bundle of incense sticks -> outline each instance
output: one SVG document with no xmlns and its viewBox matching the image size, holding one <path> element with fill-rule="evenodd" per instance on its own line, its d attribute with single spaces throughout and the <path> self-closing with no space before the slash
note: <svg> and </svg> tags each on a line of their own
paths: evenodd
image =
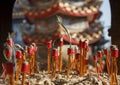
<svg viewBox="0 0 120 85">
<path fill-rule="evenodd" d="M 51 65 L 50 58 L 50 51 L 52 47 L 52 41 L 48 41 L 50 42 L 47 42 L 48 54 L 48 56 L 47 60 L 48 58 L 47 63 L 47 68 L 49 74 L 50 72 L 50 63 Z"/>
<path fill-rule="evenodd" d="M 27 74 L 29 70 L 29 66 L 27 61 L 24 61 L 22 65 L 22 70 L 21 68 L 22 76 L 22 85 L 25 85 L 26 75 Z"/>
<path fill-rule="evenodd" d="M 93 57 L 94 63 L 96 70 L 96 72 L 99 79 L 100 74 L 99 76 L 99 69 L 97 63 L 97 55 L 94 55 Z"/>
<path fill-rule="evenodd" d="M 83 44 L 82 46 L 83 42 L 81 39 L 79 42 L 80 55 L 80 66 L 79 73 L 80 71 L 80 76 L 83 76 L 82 69 L 83 71 L 83 62 L 82 64 L 83 60 L 83 47 L 82 49 Z"/>
<path fill-rule="evenodd" d="M 76 53 L 75 56 L 75 69 L 78 73 L 79 71 L 79 63 L 80 57 L 80 53 Z"/>
<path fill-rule="evenodd" d="M 73 49 L 73 53 L 71 55 L 71 69 L 75 69 L 75 49 Z"/>
<path fill-rule="evenodd" d="M 17 50 L 16 53 L 17 62 L 16 63 L 16 69 L 15 76 L 15 80 L 18 81 L 19 75 L 21 71 L 20 71 L 22 64 L 22 57 L 23 55 L 21 50 Z"/>
<path fill-rule="evenodd" d="M 85 60 L 87 55 L 88 49 L 88 40 L 80 40 L 79 42 L 80 56 L 80 76 L 83 76 L 84 75 L 86 71 L 86 67 Z"/>
<path fill-rule="evenodd" d="M 59 71 L 62 72 L 62 50 L 63 42 L 63 38 L 61 38 L 59 44 L 60 49 L 59 52 L 59 58 L 60 56 L 59 63 Z"/>
<path fill-rule="evenodd" d="M 33 74 L 32 71 L 34 67 L 33 65 L 34 61 L 33 63 L 34 58 L 33 54 L 34 56 L 34 50 L 32 45 L 31 44 L 28 48 L 29 60 L 29 71 L 30 75 Z"/>
<path fill-rule="evenodd" d="M 109 50 L 105 48 L 104 50 L 103 48 L 104 54 L 106 57 L 106 63 L 108 75 L 110 76 L 110 57 L 108 51 Z"/>
<path fill-rule="evenodd" d="M 99 71 L 102 72 L 103 72 L 104 67 L 102 57 L 103 56 L 101 51 L 98 51 L 97 53 L 98 61 L 100 62 L 98 62 L 100 66 Z"/>
<path fill-rule="evenodd" d="M 116 58 L 118 58 L 118 50 L 117 46 L 111 46 L 111 53 L 112 63 L 111 61 L 112 68 L 111 66 L 112 70 L 111 68 L 110 82 L 110 85 L 118 85 L 117 72 L 118 71 L 117 67 Z"/>
<path fill-rule="evenodd" d="M 56 69 L 58 69 L 58 60 L 57 62 L 58 58 L 58 51 L 55 47 L 52 51 L 52 77 L 55 77 Z"/>
<path fill-rule="evenodd" d="M 34 53 L 33 54 L 33 67 L 32 71 L 34 74 L 35 70 L 36 60 L 36 56 L 38 48 L 37 47 L 35 43 L 32 43 Z"/>
<path fill-rule="evenodd" d="M 76 46 L 73 50 L 72 58 L 71 63 L 71 68 L 75 70 L 76 70 L 76 64 L 79 64 L 77 62 L 80 60 L 76 58 L 79 56 L 75 55 L 78 53 L 78 48 Z"/>
<path fill-rule="evenodd" d="M 71 57 L 73 53 L 73 49 L 72 48 L 68 48 L 67 52 L 68 56 L 68 60 L 67 71 L 67 76 L 68 78 L 70 74 L 71 62 Z"/>
<path fill-rule="evenodd" d="M 85 40 L 83 43 L 83 76 L 85 74 L 87 69 L 86 70 L 88 62 L 87 57 L 87 53 L 89 49 L 88 44 L 88 40 Z"/>
</svg>

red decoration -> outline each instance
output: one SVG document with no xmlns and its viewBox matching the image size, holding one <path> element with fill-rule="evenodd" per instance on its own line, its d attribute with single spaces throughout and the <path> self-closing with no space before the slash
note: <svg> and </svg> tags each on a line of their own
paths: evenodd
<svg viewBox="0 0 120 85">
<path fill-rule="evenodd" d="M 29 69 L 28 62 L 26 60 L 22 65 L 22 71 L 23 73 L 27 73 Z"/>
<path fill-rule="evenodd" d="M 13 40 L 12 39 L 8 39 L 6 43 L 11 47 L 13 47 Z"/>
<path fill-rule="evenodd" d="M 49 41 L 47 44 L 47 48 L 49 49 L 52 48 L 52 41 Z"/>
<path fill-rule="evenodd" d="M 107 55 L 108 55 L 108 50 L 106 49 L 104 49 L 104 54 Z"/>
<path fill-rule="evenodd" d="M 68 48 L 68 55 L 75 53 L 73 52 L 75 51 L 71 48 Z"/>
<path fill-rule="evenodd" d="M 52 52 L 52 56 L 57 57 L 58 57 L 58 50 L 57 49 L 53 49 Z"/>
<path fill-rule="evenodd" d="M 79 47 L 82 47 L 82 41 L 80 39 L 79 43 Z"/>
<path fill-rule="evenodd" d="M 14 65 L 11 63 L 7 63 L 9 64 L 5 64 L 5 66 L 7 74 L 13 74 L 14 72 Z"/>
<path fill-rule="evenodd" d="M 102 52 L 100 51 L 98 51 L 97 55 L 100 59 L 102 56 Z"/>
<path fill-rule="evenodd" d="M 30 54 L 34 54 L 34 50 L 33 46 L 29 46 L 31 47 L 28 47 L 28 53 Z"/>
<path fill-rule="evenodd" d="M 59 44 L 59 46 L 63 46 L 63 41 L 60 41 Z"/>
<path fill-rule="evenodd" d="M 118 58 L 119 54 L 118 49 L 116 49 L 112 50 L 112 54 L 111 52 L 112 57 Z"/>
<path fill-rule="evenodd" d="M 97 61 L 97 56 L 93 56 L 94 61 Z"/>
<path fill-rule="evenodd" d="M 38 49 L 37 46 L 34 46 L 34 52 L 36 53 Z"/>
<path fill-rule="evenodd" d="M 76 48 L 75 47 L 74 53 L 77 54 L 78 53 L 78 49 Z"/>
<path fill-rule="evenodd" d="M 85 60 L 84 63 L 86 65 L 88 65 L 88 60 Z"/>
<path fill-rule="evenodd" d="M 22 57 L 22 52 L 19 50 L 17 50 L 16 53 L 16 58 L 21 59 Z"/>
<path fill-rule="evenodd" d="M 4 55 L 8 58 L 10 58 L 12 55 L 12 50 L 9 48 L 5 48 L 4 53 Z"/>
<path fill-rule="evenodd" d="M 80 57 L 80 54 L 78 52 L 75 56 L 75 58 L 77 61 Z"/>
<path fill-rule="evenodd" d="M 88 41 L 84 41 L 83 43 L 82 41 L 82 46 L 85 50 L 89 50 L 89 48 L 87 42 Z"/>
</svg>

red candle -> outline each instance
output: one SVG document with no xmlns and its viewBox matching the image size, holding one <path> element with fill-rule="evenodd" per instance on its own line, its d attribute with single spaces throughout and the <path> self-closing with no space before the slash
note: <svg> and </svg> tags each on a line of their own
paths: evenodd
<svg viewBox="0 0 120 85">
<path fill-rule="evenodd" d="M 27 73 L 29 69 L 28 62 L 26 60 L 22 65 L 22 71 L 23 73 Z"/>
<path fill-rule="evenodd" d="M 52 48 L 52 41 L 48 41 L 50 42 L 47 42 L 47 47 L 48 49 Z"/>
<path fill-rule="evenodd" d="M 22 52 L 19 50 L 17 50 L 16 53 L 16 58 L 21 59 L 22 57 Z"/>
</svg>

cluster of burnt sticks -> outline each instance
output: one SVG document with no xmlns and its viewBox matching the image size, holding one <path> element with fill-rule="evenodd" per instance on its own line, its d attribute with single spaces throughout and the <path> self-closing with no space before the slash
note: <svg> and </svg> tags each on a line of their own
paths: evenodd
<svg viewBox="0 0 120 85">
<path fill-rule="evenodd" d="M 4 56 L 7 61 L 8 62 L 4 63 L 5 70 L 8 77 L 8 85 L 15 85 L 19 79 L 19 78 L 22 73 L 22 85 L 25 85 L 25 82 L 26 74 L 30 75 L 34 74 L 35 69 L 34 66 L 35 68 L 35 63 L 36 57 L 37 47 L 35 43 L 30 44 L 29 46 L 25 46 L 24 48 L 18 44 L 14 44 L 14 43 L 11 37 L 10 36 L 9 34 L 8 38 L 5 43 L 5 47 L 3 51 Z"/>
<path fill-rule="evenodd" d="M 73 48 L 70 46 L 67 51 L 68 57 L 67 69 L 66 70 L 67 77 L 69 77 L 71 69 L 76 70 L 78 74 L 79 72 L 80 76 L 83 76 L 86 72 L 88 62 L 87 53 L 89 48 L 88 44 L 88 40 L 81 40 L 80 39 L 79 44 L 79 45 L 75 47 L 77 48 Z M 63 71 L 62 66 L 63 68 L 62 61 L 62 55 L 63 57 L 62 52 L 63 40 L 61 39 L 59 43 L 59 53 L 57 48 L 53 48 L 52 51 L 52 58 L 50 54 L 50 50 L 52 47 L 52 41 L 51 41 L 47 43 L 48 53 L 48 64 L 47 62 L 48 66 L 47 64 L 48 68 L 48 73 L 52 72 L 50 73 L 52 73 L 52 77 L 55 77 L 55 73 L 57 72 L 61 72 Z M 78 51 L 77 47 L 78 48 L 80 49 Z M 51 57 L 52 59 L 52 63 L 51 62 Z M 52 69 L 51 66 L 51 64 L 52 65 Z"/>
<path fill-rule="evenodd" d="M 117 66 L 116 60 L 118 57 L 118 49 L 116 45 L 112 45 L 110 48 L 110 51 L 107 50 L 109 49 L 103 49 L 103 51 L 98 51 L 96 55 L 92 58 L 94 58 L 95 68 L 96 66 L 96 71 L 98 75 L 98 79 L 99 78 L 99 74 L 103 72 L 104 66 L 102 62 L 102 60 L 103 58 L 101 57 L 105 55 L 106 59 L 105 57 L 106 61 L 105 59 L 106 62 L 107 70 L 110 82 L 110 85 L 118 85 L 117 72 L 118 71 Z M 99 67 L 98 65 L 99 62 Z"/>
</svg>

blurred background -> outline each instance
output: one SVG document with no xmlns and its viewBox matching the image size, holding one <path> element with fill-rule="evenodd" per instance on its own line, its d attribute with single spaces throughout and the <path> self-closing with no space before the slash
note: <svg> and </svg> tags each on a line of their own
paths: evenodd
<svg viewBox="0 0 120 85">
<path fill-rule="evenodd" d="M 33 42 L 38 43 L 40 47 L 39 50 L 43 49 L 47 50 L 46 49 L 45 43 L 49 41 L 50 40 L 58 40 L 58 42 L 62 35 L 62 37 L 65 43 L 65 46 L 69 45 L 70 42 L 68 36 L 62 31 L 64 30 L 59 30 L 59 28 L 57 22 L 56 24 L 57 20 L 55 15 L 59 15 L 62 19 L 62 22 L 70 32 L 72 39 L 71 43 L 76 46 L 81 38 L 88 39 L 90 44 L 89 43 L 90 49 L 91 51 L 90 56 L 94 55 L 96 51 L 100 50 L 104 48 L 108 48 L 110 46 L 111 42 L 111 38 L 108 34 L 108 29 L 110 28 L 111 24 L 111 16 L 110 9 L 109 0 L 102 0 L 104 1 L 98 0 L 52 0 L 16 0 L 16 2 L 14 6 L 13 15 L 13 31 L 17 33 L 17 35 L 14 40 L 16 44 L 17 43 L 18 43 L 24 46 L 24 45 L 29 44 Z M 46 52 L 42 50 L 42 53 L 40 54 L 47 54 Z M 59 10 L 57 11 L 56 12 L 55 8 L 59 7 Z"/>
</svg>

